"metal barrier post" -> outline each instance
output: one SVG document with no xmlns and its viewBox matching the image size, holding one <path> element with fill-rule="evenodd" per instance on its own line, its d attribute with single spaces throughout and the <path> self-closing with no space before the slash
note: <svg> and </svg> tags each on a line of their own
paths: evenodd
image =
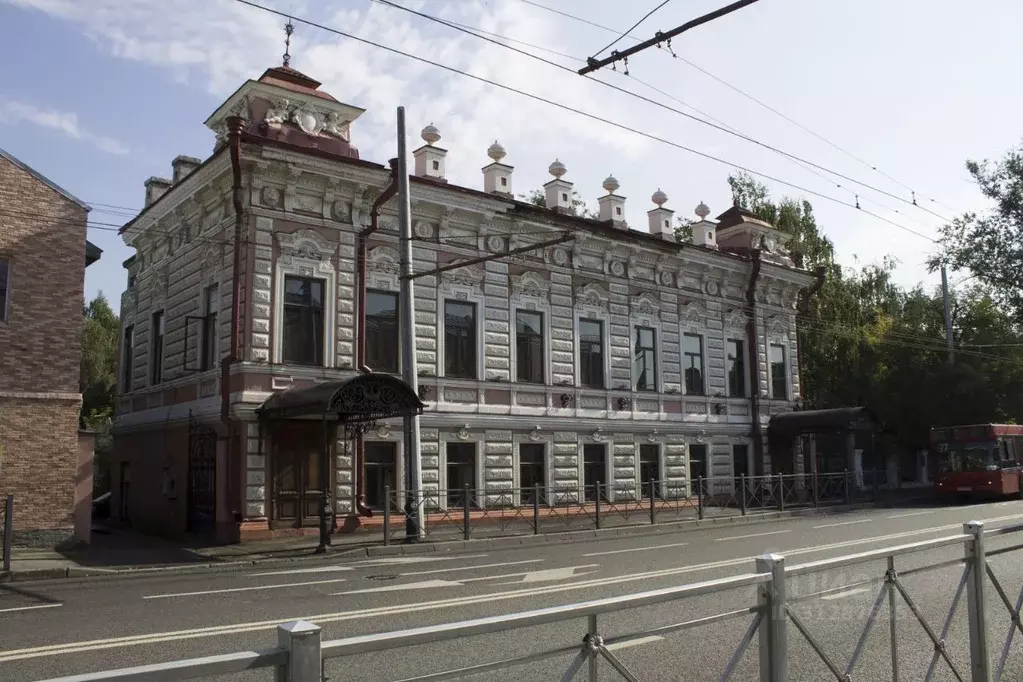
<svg viewBox="0 0 1023 682">
<path fill-rule="evenodd" d="M 3 532 L 3 569 L 6 573 L 10 571 L 12 556 L 13 528 L 13 516 L 14 494 L 7 494 L 6 499 L 5 514 Z"/>
<path fill-rule="evenodd" d="M 779 507 L 781 511 L 785 511 L 784 488 L 784 478 L 783 474 L 779 473 L 778 475 Z"/>
<path fill-rule="evenodd" d="M 275 682 L 320 682 L 322 674 L 321 627 L 306 621 L 295 621 L 278 626 L 278 642 L 280 647 L 288 652 L 287 664 L 276 668 Z"/>
<path fill-rule="evenodd" d="M 741 511 L 742 515 L 747 515 L 747 508 L 746 489 L 747 487 L 745 474 L 741 474 L 740 478 L 741 482 Z"/>
<path fill-rule="evenodd" d="M 970 569 L 967 585 L 967 598 L 969 629 L 971 682 L 992 682 L 987 636 L 985 588 L 987 567 L 983 536 L 983 522 L 971 521 L 963 524 L 963 532 L 973 536 L 965 545 L 966 562 Z"/>
<path fill-rule="evenodd" d="M 383 544 L 387 547 L 390 543 L 390 501 L 391 503 L 390 489 L 390 485 L 385 485 L 385 502 L 383 512 Z"/>
<path fill-rule="evenodd" d="M 847 468 L 844 472 L 844 501 L 845 505 L 849 505 L 851 503 L 850 490 L 850 473 Z"/>
<path fill-rule="evenodd" d="M 588 626 L 587 639 L 589 652 L 588 661 L 588 678 L 589 682 L 599 682 L 599 677 L 597 651 L 597 645 L 600 640 L 600 636 L 598 630 L 597 615 L 593 614 L 588 617 Z M 599 483 L 598 485 L 598 500 L 599 498 Z"/>
<path fill-rule="evenodd" d="M 465 483 L 463 491 L 463 540 L 470 540 L 470 510 L 469 485 Z"/>
<path fill-rule="evenodd" d="M 650 506 L 649 504 L 650 521 L 651 525 L 656 524 L 656 503 L 655 499 L 656 491 L 656 482 L 652 477 L 649 482 L 650 490 Z"/>
<path fill-rule="evenodd" d="M 601 502 L 602 484 L 599 480 L 595 486 L 595 526 L 597 530 L 601 530 Z"/>
<path fill-rule="evenodd" d="M 787 650 L 785 561 L 783 556 L 775 554 L 767 554 L 755 560 L 757 573 L 771 573 L 771 581 L 758 587 L 758 600 L 763 616 L 760 626 L 760 682 L 788 682 Z"/>
<path fill-rule="evenodd" d="M 703 480 L 703 476 L 697 476 L 697 501 L 698 519 L 703 521 L 704 515 L 703 492 L 704 491 Z"/>
<path fill-rule="evenodd" d="M 539 535 L 540 515 L 539 511 L 540 507 L 540 502 L 539 498 L 540 494 L 540 488 L 539 484 L 534 483 L 533 490 L 533 517 L 534 535 Z"/>
</svg>

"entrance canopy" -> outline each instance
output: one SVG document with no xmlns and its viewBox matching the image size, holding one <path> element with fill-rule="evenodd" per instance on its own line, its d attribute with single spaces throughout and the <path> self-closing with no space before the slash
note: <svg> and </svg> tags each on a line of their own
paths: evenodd
<svg viewBox="0 0 1023 682">
<path fill-rule="evenodd" d="M 872 431 L 878 429 L 879 421 L 872 409 L 865 407 L 848 407 L 831 409 L 789 412 L 775 415 L 769 421 L 769 435 L 773 438 L 793 438 L 803 433 L 845 432 L 852 431 Z"/>
<path fill-rule="evenodd" d="M 367 373 L 349 379 L 322 383 L 280 391 L 269 397 L 257 411 L 261 418 L 278 420 L 311 417 L 334 419 L 344 422 L 370 422 L 380 419 L 418 415 L 422 413 L 424 404 L 405 382 L 390 375 L 379 373 Z"/>
</svg>

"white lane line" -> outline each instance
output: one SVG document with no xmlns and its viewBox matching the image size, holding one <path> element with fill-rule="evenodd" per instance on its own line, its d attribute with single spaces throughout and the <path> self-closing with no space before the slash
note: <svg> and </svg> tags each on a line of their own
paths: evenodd
<svg viewBox="0 0 1023 682">
<path fill-rule="evenodd" d="M 591 568 L 599 565 L 591 565 L 526 572 L 450 580 L 435 579 L 408 583 L 402 583 L 334 593 L 330 596 L 337 596 L 393 592 L 407 590 L 414 590 L 453 587 L 463 587 L 469 583 L 518 577 L 523 579 L 507 583 L 498 584 L 514 584 L 560 580 L 564 580 L 582 575 L 574 572 L 576 568 Z"/>
<path fill-rule="evenodd" d="M 755 557 L 741 557 L 732 560 L 596 579 L 561 585 L 548 585 L 488 594 L 426 602 L 417 602 L 385 607 L 376 607 L 360 610 L 348 610 L 331 613 L 279 616 L 270 620 L 245 622 L 199 628 L 61 643 L 11 650 L 0 650 L 0 663 L 12 661 L 175 641 L 274 630 L 283 622 L 306 620 L 320 624 L 373 618 L 516 599 L 539 595 L 547 595 L 609 585 L 645 581 L 658 578 L 737 565 L 753 561 Z M 778 551 L 786 557 L 807 554 L 950 530 L 961 530 L 961 523 L 956 523 L 823 545 Z M 1023 513 L 999 517 L 977 519 L 987 524 L 1023 518 Z"/>
<path fill-rule="evenodd" d="M 414 564 L 461 560 L 480 558 L 486 558 L 489 554 L 472 554 L 468 555 L 457 555 L 437 557 L 393 557 L 363 560 L 352 562 L 346 565 L 355 566 L 368 566 L 372 567 L 394 565 Z"/>
<path fill-rule="evenodd" d="M 199 591 L 176 593 L 169 593 L 150 595 L 144 595 L 142 598 L 147 600 L 195 596 L 263 590 L 280 589 L 346 582 L 346 579 L 336 579 L 267 585 Z"/>
<path fill-rule="evenodd" d="M 379 593 L 392 592 L 406 590 L 431 589 L 445 587 L 453 587 L 462 586 L 461 582 L 448 581 L 437 579 L 412 583 L 388 585 L 380 587 L 355 590 L 343 592 L 332 593 L 331 596 L 336 596 Z"/>
<path fill-rule="evenodd" d="M 634 548 L 587 553 L 582 555 L 584 557 L 589 557 L 611 555 L 623 553 L 627 553 L 662 549 L 680 547 L 688 545 L 688 543 L 682 542 L 662 545 Z"/>
<path fill-rule="evenodd" d="M 857 588 L 820 597 L 823 600 L 837 600 L 857 594 L 868 592 L 867 588 Z"/>
<path fill-rule="evenodd" d="M 55 603 L 53 604 L 48 604 L 17 607 L 0 609 L 0 613 L 16 612 L 32 610 L 62 607 L 63 603 Z"/>
<path fill-rule="evenodd" d="M 775 535 L 783 534 L 791 532 L 790 528 L 789 530 L 782 530 L 759 533 L 736 536 L 732 536 L 720 538 L 716 538 L 715 541 L 722 541 L 746 539 L 751 538 Z"/>
<path fill-rule="evenodd" d="M 606 646 L 607 649 L 612 651 L 622 649 L 649 644 L 664 640 L 664 637 L 660 636 L 649 636 L 645 637 L 639 638 L 633 640 L 629 640 L 621 642 L 617 642 Z"/>
<path fill-rule="evenodd" d="M 248 574 L 248 577 L 259 577 L 285 575 L 341 572 L 352 571 L 352 568 L 340 566 L 327 566 L 312 568 L 283 570 Z"/>
<path fill-rule="evenodd" d="M 577 574 L 576 569 L 597 568 L 600 564 L 590 564 L 586 565 L 566 567 L 519 573 L 468 579 L 462 582 L 473 582 L 501 578 L 521 577 L 521 580 L 506 582 L 496 584 L 501 585 L 542 582 L 565 580 L 595 572 L 589 571 Z"/>
<path fill-rule="evenodd" d="M 507 562 L 488 564 L 459 567 L 453 567 L 415 572 L 404 572 L 397 575 L 404 577 L 410 577 L 428 575 L 440 573 L 448 573 L 458 571 L 469 571 L 479 569 L 509 566 L 543 562 L 545 559 L 531 559 L 512 562 Z"/>
<path fill-rule="evenodd" d="M 843 526 L 874 522 L 877 519 L 871 518 L 864 519 L 819 525 L 811 527 L 814 529 L 819 529 Z"/>
<path fill-rule="evenodd" d="M 914 512 L 897 514 L 889 515 L 885 516 L 886 519 L 894 519 L 910 517 L 922 515 L 926 515 L 935 513 L 935 510 L 926 510 Z"/>
</svg>

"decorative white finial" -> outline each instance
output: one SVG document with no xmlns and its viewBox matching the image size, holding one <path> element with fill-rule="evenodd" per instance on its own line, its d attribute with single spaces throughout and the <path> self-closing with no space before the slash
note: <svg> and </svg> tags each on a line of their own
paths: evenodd
<svg viewBox="0 0 1023 682">
<path fill-rule="evenodd" d="M 656 204 L 660 209 L 668 199 L 668 197 L 659 187 L 651 197 L 652 202 Z"/>
<path fill-rule="evenodd" d="M 620 186 L 618 180 L 610 175 L 604 180 L 602 187 L 610 193 L 608 194 L 613 194 Z"/>
<path fill-rule="evenodd" d="M 431 123 L 422 129 L 421 133 L 421 137 L 428 145 L 432 145 L 440 140 L 441 136 L 438 129 Z"/>
<path fill-rule="evenodd" d="M 695 208 L 695 213 L 699 218 L 704 219 L 710 214 L 710 210 L 708 206 L 702 202 Z"/>
<path fill-rule="evenodd" d="M 565 165 L 557 159 L 549 165 L 549 173 L 556 178 L 559 179 L 568 171 Z"/>
<path fill-rule="evenodd" d="M 496 139 L 495 142 L 488 148 L 487 153 L 492 160 L 499 163 L 506 155 L 506 151 L 504 147 L 500 145 Z"/>
</svg>

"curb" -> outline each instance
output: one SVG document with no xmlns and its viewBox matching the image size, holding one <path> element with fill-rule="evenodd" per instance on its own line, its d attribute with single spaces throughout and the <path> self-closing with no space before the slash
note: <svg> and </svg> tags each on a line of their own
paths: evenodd
<svg viewBox="0 0 1023 682">
<path fill-rule="evenodd" d="M 692 531 L 721 526 L 758 524 L 775 520 L 823 515 L 874 508 L 892 508 L 900 505 L 878 505 L 872 501 L 840 507 L 804 508 L 782 511 L 778 510 L 745 515 L 673 521 L 664 523 L 627 525 L 608 528 L 492 537 L 472 540 L 450 540 L 409 544 L 380 545 L 346 550 L 340 547 L 328 555 L 303 554 L 289 557 L 265 557 L 227 561 L 212 561 L 149 567 L 128 566 L 117 568 L 105 568 L 76 566 L 52 568 L 0 571 L 0 583 L 71 579 L 107 579 L 144 578 L 169 574 L 184 575 L 232 571 L 254 566 L 285 566 L 314 559 L 347 559 L 363 557 L 391 557 L 466 550 L 492 549 L 496 550 L 527 546 L 541 546 L 549 542 L 573 544 L 604 538 L 642 536 L 682 531 Z M 902 501 L 909 504 L 920 499 Z"/>
</svg>

